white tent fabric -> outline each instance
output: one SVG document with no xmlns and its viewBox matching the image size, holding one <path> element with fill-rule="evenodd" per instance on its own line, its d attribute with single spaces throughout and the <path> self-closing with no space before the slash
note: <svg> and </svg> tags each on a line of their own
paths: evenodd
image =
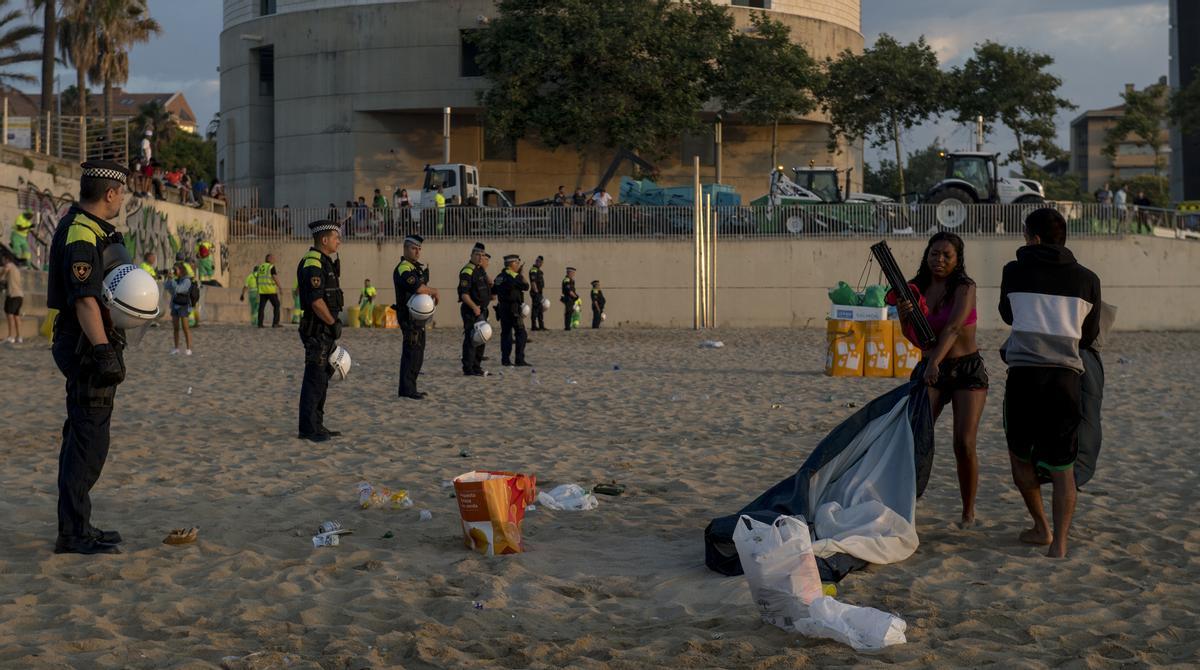
<svg viewBox="0 0 1200 670">
<path fill-rule="evenodd" d="M 809 509 L 816 510 L 812 521 L 817 539 L 813 543 L 814 554 L 822 558 L 844 552 L 873 564 L 888 564 L 905 560 L 915 552 L 919 543 L 915 526 L 916 476 L 914 461 L 914 440 L 908 417 L 909 400 L 906 396 L 889 412 L 873 420 L 839 453 L 812 476 L 809 486 Z"/>
</svg>

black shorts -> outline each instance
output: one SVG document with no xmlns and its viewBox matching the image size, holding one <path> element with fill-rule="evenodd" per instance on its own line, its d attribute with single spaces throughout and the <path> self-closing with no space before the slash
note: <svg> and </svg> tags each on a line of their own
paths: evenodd
<svg viewBox="0 0 1200 670">
<path fill-rule="evenodd" d="M 4 313 L 11 315 L 19 315 L 23 302 L 23 297 L 6 297 L 4 304 Z"/>
<path fill-rule="evenodd" d="M 1081 420 L 1081 375 L 1074 370 L 1050 367 L 1014 367 L 1009 369 L 1004 404 L 1004 424 L 1009 451 L 1019 460 L 1046 471 L 1061 471 L 1070 468 L 1076 460 L 1079 428 Z"/>
<path fill-rule="evenodd" d="M 943 401 L 948 402 L 952 399 L 948 396 L 956 391 L 965 390 L 972 391 L 988 389 L 990 380 L 982 357 L 978 351 L 966 356 L 944 359 L 939 365 L 938 381 L 931 387 L 944 395 Z M 923 360 L 914 370 L 911 376 L 912 381 L 923 378 L 926 362 Z"/>
</svg>

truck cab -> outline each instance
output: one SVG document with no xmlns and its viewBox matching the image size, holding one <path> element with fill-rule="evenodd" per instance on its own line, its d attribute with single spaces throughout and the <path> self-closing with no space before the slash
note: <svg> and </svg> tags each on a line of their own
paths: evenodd
<svg viewBox="0 0 1200 670">
<path fill-rule="evenodd" d="M 440 186 L 447 205 L 452 204 L 455 195 L 460 205 L 474 205 L 491 208 L 514 207 L 513 203 L 503 191 L 492 187 L 480 186 L 477 166 L 462 164 L 438 164 L 425 166 L 425 177 L 419 198 L 414 205 L 421 209 L 435 207 L 435 196 Z"/>
</svg>

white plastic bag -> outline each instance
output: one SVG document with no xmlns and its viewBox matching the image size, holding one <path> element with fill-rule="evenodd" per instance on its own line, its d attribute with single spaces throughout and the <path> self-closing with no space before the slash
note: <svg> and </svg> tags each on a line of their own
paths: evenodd
<svg viewBox="0 0 1200 670">
<path fill-rule="evenodd" d="M 556 487 L 548 492 L 543 491 L 538 494 L 538 502 L 551 510 L 564 511 L 579 511 L 595 509 L 598 505 L 598 501 L 595 495 L 587 492 L 577 484 L 565 484 Z"/>
<path fill-rule="evenodd" d="M 743 569 L 748 579 L 752 596 L 764 621 L 784 629 L 794 630 L 793 622 L 798 618 L 808 618 L 808 604 L 822 595 L 822 586 L 812 551 L 808 528 L 801 518 L 780 516 L 771 524 L 762 523 L 744 514 L 739 520 L 733 538 Z"/>
<path fill-rule="evenodd" d="M 814 600 L 809 606 L 810 619 L 799 619 L 796 623 L 796 631 L 809 636 L 830 638 L 848 645 L 859 651 L 878 651 L 890 645 L 905 643 L 906 622 L 898 617 L 873 608 L 855 606 L 842 603 L 831 597 L 823 596 Z"/>
</svg>

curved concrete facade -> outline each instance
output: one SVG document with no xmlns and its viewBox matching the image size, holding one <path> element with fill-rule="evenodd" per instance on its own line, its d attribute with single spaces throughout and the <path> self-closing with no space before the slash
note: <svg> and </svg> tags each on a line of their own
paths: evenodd
<svg viewBox="0 0 1200 670">
<path fill-rule="evenodd" d="M 511 192 L 517 202 L 549 197 L 559 185 L 593 187 L 612 156 L 600 150 L 582 156 L 570 149 L 549 150 L 523 140 L 500 154 L 485 141 L 476 95 L 486 84 L 484 77 L 464 76 L 462 32 L 481 28 L 480 18 L 495 14 L 493 0 L 273 0 L 225 0 L 225 27 L 221 36 L 221 126 L 218 143 L 219 172 L 228 185 L 257 187 L 263 205 L 313 207 L 371 195 L 374 189 L 419 188 L 424 164 L 442 162 L 441 108 L 453 107 L 451 161 L 480 165 L 482 183 Z M 793 36 L 818 59 L 862 48 L 859 0 L 772 0 L 772 15 L 792 27 Z M 723 181 L 736 186 L 746 201 L 765 193 L 770 168 L 771 128 L 738 125 L 735 119 L 724 123 Z M 834 158 L 826 150 L 827 122 L 820 114 L 779 128 L 779 161 L 786 164 L 822 163 L 855 168 L 856 182 L 861 175 L 861 146 L 846 147 Z M 664 184 L 691 183 L 691 154 L 711 154 L 711 134 L 681 139 L 678 151 L 658 163 Z M 750 8 L 730 6 L 739 27 L 749 24 Z M 712 180 L 715 170 L 710 161 L 704 168 L 705 179 Z M 275 14 L 259 15 L 264 7 L 275 7 Z"/>
</svg>

